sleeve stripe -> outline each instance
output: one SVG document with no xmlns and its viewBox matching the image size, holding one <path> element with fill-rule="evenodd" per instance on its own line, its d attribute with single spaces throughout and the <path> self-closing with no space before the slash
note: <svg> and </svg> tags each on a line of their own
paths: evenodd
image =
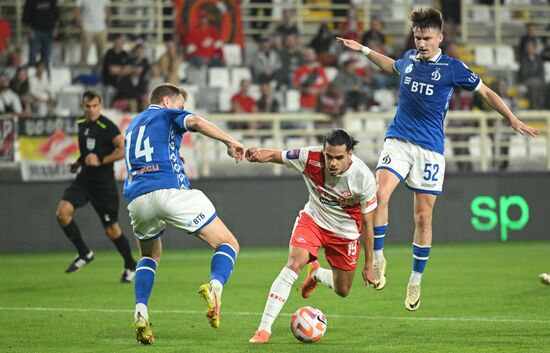
<svg viewBox="0 0 550 353">
<path fill-rule="evenodd" d="M 483 83 L 484 82 L 480 79 L 482 78 L 480 78 L 478 85 L 475 87 L 473 91 L 476 91 L 480 89 Z"/>
</svg>

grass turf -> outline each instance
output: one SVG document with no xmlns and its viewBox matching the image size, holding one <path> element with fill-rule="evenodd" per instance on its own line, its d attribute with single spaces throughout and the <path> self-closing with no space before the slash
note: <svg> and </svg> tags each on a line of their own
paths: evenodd
<svg viewBox="0 0 550 353">
<path fill-rule="evenodd" d="M 221 327 L 216 330 L 209 326 L 203 312 L 205 305 L 197 293 L 199 285 L 208 280 L 211 250 L 166 250 L 158 270 L 149 308 L 156 340 L 153 346 L 138 346 L 132 328 L 133 304 L 133 285 L 118 284 L 123 262 L 115 252 L 98 252 L 94 262 L 76 273 L 68 275 L 63 272 L 73 255 L 68 253 L 22 254 L 0 255 L 0 265 L 4 272 L 0 293 L 0 338 L 4 352 L 269 352 L 550 352 L 550 286 L 544 286 L 537 279 L 538 273 L 550 271 L 550 242 L 515 242 L 506 244 L 495 243 L 436 244 L 432 251 L 422 285 L 422 304 L 417 312 L 407 312 L 404 308 L 404 297 L 412 261 L 410 246 L 389 244 L 384 252 L 388 261 L 388 284 L 384 290 L 365 289 L 358 270 L 351 294 L 345 299 L 320 286 L 309 300 L 302 299 L 297 289 L 305 276 L 305 269 L 293 288 L 291 295 L 274 326 L 271 343 L 257 346 L 246 343 L 259 324 L 269 287 L 286 261 L 286 249 L 242 249 L 232 277 L 224 292 Z M 326 335 L 320 342 L 309 345 L 298 342 L 289 331 L 290 316 L 297 308 L 306 305 L 318 307 L 327 315 L 328 327 Z"/>
</svg>

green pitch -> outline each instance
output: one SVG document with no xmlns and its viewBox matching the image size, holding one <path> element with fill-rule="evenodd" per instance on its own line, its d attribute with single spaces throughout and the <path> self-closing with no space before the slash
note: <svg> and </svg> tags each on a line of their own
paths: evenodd
<svg viewBox="0 0 550 353">
<path fill-rule="evenodd" d="M 350 297 L 340 298 L 321 285 L 309 300 L 301 299 L 298 289 L 305 276 L 305 270 L 295 285 L 289 299 L 275 324 L 271 343 L 259 347 L 246 342 L 257 327 L 270 285 L 286 261 L 286 249 L 243 249 L 232 277 L 224 292 L 221 327 L 216 330 L 211 328 L 203 314 L 204 304 L 197 293 L 200 284 L 208 280 L 211 251 L 205 249 L 184 251 L 167 249 L 159 267 L 149 307 L 156 340 L 154 346 L 139 346 L 135 341 L 132 326 L 133 306 L 133 285 L 118 284 L 123 262 L 115 252 L 98 252 L 94 262 L 76 273 L 68 275 L 63 272 L 73 255 L 68 253 L 0 255 L 0 266 L 3 274 L 0 286 L 0 336 L 2 352 L 217 352 L 317 352 L 550 352 L 550 286 L 541 285 L 537 277 L 540 272 L 550 271 L 550 242 L 515 242 L 507 243 L 436 244 L 432 251 L 423 282 L 421 308 L 413 313 L 404 310 L 404 296 L 412 262 L 410 246 L 389 244 L 385 252 L 388 263 L 388 285 L 380 292 L 364 288 L 358 271 Z M 289 332 L 290 315 L 298 308 L 307 305 L 318 307 L 327 315 L 328 331 L 319 343 L 308 345 L 300 343 Z"/>
</svg>

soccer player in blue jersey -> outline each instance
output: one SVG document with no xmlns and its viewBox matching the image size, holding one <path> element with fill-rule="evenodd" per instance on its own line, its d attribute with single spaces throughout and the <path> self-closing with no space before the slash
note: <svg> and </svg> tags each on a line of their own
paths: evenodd
<svg viewBox="0 0 550 353">
<path fill-rule="evenodd" d="M 244 148 L 242 144 L 206 120 L 183 109 L 187 96 L 185 90 L 170 84 L 160 84 L 152 90 L 149 97 L 150 107 L 133 119 L 126 131 L 125 140 L 126 163 L 128 174 L 124 187 L 124 195 L 129 202 L 128 208 L 134 233 L 138 239 L 141 252 L 141 258 L 136 266 L 135 283 L 135 319 L 136 339 L 143 344 L 152 344 L 154 339 L 148 314 L 147 305 L 152 289 L 156 270 L 162 253 L 161 238 L 167 222 L 185 232 L 196 236 L 215 249 L 211 264 L 211 281 L 200 286 L 199 293 L 208 304 L 206 315 L 212 327 L 217 328 L 220 324 L 220 310 L 222 290 L 232 271 L 239 248 L 237 240 L 217 215 L 214 206 L 201 191 L 190 188 L 190 183 L 179 155 L 182 134 L 188 132 L 196 132 L 224 143 L 227 147 L 227 154 L 238 162 L 244 158 Z"/>
<path fill-rule="evenodd" d="M 388 204 L 392 193 L 400 182 L 404 180 L 408 188 L 414 192 L 414 210 L 415 228 L 413 242 L 413 269 L 407 288 L 405 303 L 406 309 L 412 311 L 418 309 L 420 302 L 420 288 L 421 280 L 430 252 L 432 240 L 432 218 L 433 208 L 437 197 L 442 191 L 445 167 L 443 122 L 448 108 L 449 100 L 455 88 L 461 88 L 471 91 L 475 91 L 494 109 L 507 119 L 515 131 L 521 134 L 536 135 L 539 131 L 521 122 L 506 106 L 498 95 L 484 84 L 478 76 L 459 60 L 443 55 L 439 46 L 443 39 L 443 22 L 441 13 L 433 8 L 422 8 L 412 12 L 409 17 L 412 22 L 412 27 L 416 48 L 405 53 L 401 59 L 394 60 L 352 40 L 337 38 L 345 47 L 361 52 L 384 72 L 400 76 L 399 100 L 396 114 L 386 133 L 384 145 L 377 167 L 376 176 L 378 185 L 377 194 L 378 206 L 374 215 L 374 265 L 375 279 L 378 284 L 375 288 L 381 290 L 386 284 L 386 261 L 383 255 L 383 244 L 388 224 Z"/>
</svg>

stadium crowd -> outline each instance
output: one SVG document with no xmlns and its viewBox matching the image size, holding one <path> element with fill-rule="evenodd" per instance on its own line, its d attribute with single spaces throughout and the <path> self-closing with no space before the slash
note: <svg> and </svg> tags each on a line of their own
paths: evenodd
<svg viewBox="0 0 550 353">
<path fill-rule="evenodd" d="M 250 38 L 236 55 L 241 56 L 245 74 L 223 89 L 230 103 L 226 106 L 220 102 L 220 90 L 211 90 L 207 69 L 214 67 L 234 67 L 234 62 L 227 55 L 219 29 L 211 23 L 211 14 L 201 9 L 195 28 L 190 28 L 185 38 L 166 40 L 161 50 L 136 37 L 129 44 L 125 36 L 109 32 L 112 21 L 109 1 L 78 0 L 74 15 L 74 23 L 82 28 L 81 53 L 78 63 L 70 66 L 70 83 L 82 84 L 83 88 L 98 88 L 104 93 L 108 107 L 134 113 L 146 107 L 146 95 L 157 83 L 168 82 L 196 87 L 195 106 L 209 112 L 225 112 L 244 113 L 289 111 L 293 105 L 286 93 L 290 90 L 298 92 L 297 111 L 322 112 L 338 118 L 347 111 L 387 110 L 395 107 L 397 83 L 396 78 L 380 71 L 362 55 L 347 50 L 336 44 L 335 36 L 355 40 L 393 58 L 399 58 L 403 52 L 415 45 L 410 35 L 403 48 L 390 43 L 384 34 L 384 24 L 381 18 L 372 17 L 367 28 L 354 6 L 347 9 L 345 20 L 337 23 L 327 22 L 320 23 L 316 34 L 311 38 L 301 35 L 292 10 L 284 9 L 281 22 L 273 25 L 253 24 L 264 28 L 265 33 Z M 50 1 L 51 8 L 40 7 L 38 1 L 26 0 L 22 19 L 27 29 L 29 51 L 27 58 L 13 42 L 9 21 L 0 20 L 0 59 L 3 67 L 0 77 L 0 113 L 13 113 L 20 117 L 49 115 L 62 111 L 57 95 L 63 87 L 54 84 L 58 77 L 52 77 L 52 45 L 59 31 L 59 9 L 56 1 Z M 550 62 L 550 40 L 537 36 L 538 26 L 533 23 L 526 23 L 526 32 L 518 41 L 516 55 L 519 70 L 509 78 L 482 77 L 493 89 L 500 92 L 511 107 L 530 109 L 550 109 L 550 83 L 545 82 L 544 61 Z M 465 60 L 466 43 L 461 43 L 458 35 L 459 27 L 451 16 L 445 25 L 445 41 L 442 46 L 445 54 Z M 450 103 L 450 110 L 489 109 L 470 92 L 456 91 Z M 97 51 L 98 63 L 89 66 L 86 59 L 93 45 Z"/>
</svg>

